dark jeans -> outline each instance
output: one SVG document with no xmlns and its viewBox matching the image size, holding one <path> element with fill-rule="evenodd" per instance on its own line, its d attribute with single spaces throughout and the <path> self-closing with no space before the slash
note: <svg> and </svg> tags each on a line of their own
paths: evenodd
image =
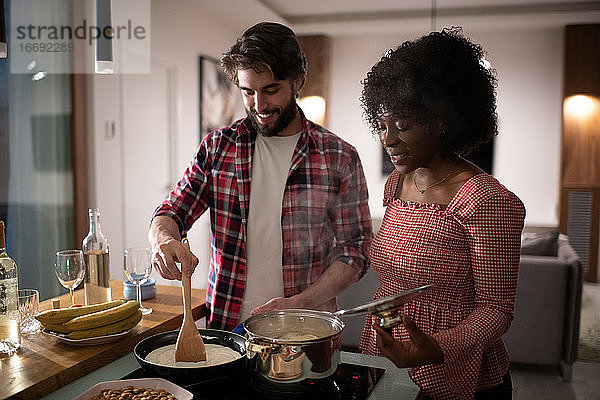
<svg viewBox="0 0 600 400">
<path fill-rule="evenodd" d="M 512 400 L 512 382 L 511 377 L 509 372 L 508 372 L 503 378 L 502 384 L 494 388 L 484 389 L 479 391 L 475 393 L 475 400 Z M 423 400 L 434 400 L 433 398 L 422 394 L 422 391 L 416 399 Z"/>
</svg>

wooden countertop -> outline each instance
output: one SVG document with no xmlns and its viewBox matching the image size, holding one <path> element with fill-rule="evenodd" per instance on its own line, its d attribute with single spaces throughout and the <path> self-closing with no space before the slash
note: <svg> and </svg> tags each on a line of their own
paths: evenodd
<svg viewBox="0 0 600 400">
<path fill-rule="evenodd" d="M 81 347 L 61 343 L 55 338 L 42 333 L 22 336 L 21 347 L 15 355 L 0 359 L 0 398 L 29 399 L 39 398 L 52 392 L 133 351 L 134 346 L 141 340 L 158 333 L 179 329 L 182 323 L 182 295 L 180 286 L 165 286 L 157 285 L 157 297 L 143 301 L 144 306 L 153 308 L 153 313 L 143 317 L 142 321 L 120 340 L 106 344 Z M 194 320 L 199 319 L 205 315 L 205 290 L 192 289 L 192 308 Z M 111 281 L 112 299 L 123 298 L 123 281 Z M 83 290 L 79 290 L 75 292 L 75 303 L 84 304 Z M 62 308 L 70 305 L 70 294 L 60 296 Z M 40 311 L 51 309 L 52 299 L 40 303 Z"/>
</svg>

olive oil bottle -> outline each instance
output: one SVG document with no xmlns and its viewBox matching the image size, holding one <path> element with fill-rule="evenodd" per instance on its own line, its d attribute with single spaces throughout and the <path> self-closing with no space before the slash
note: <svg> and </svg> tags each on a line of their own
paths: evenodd
<svg viewBox="0 0 600 400">
<path fill-rule="evenodd" d="M 88 235 L 83 239 L 82 249 L 84 254 L 85 266 L 86 271 L 84 281 L 85 303 L 89 305 L 111 301 L 110 278 L 110 262 L 108 241 L 101 229 L 100 218 L 100 211 L 97 209 L 89 209 L 89 219 L 90 229 Z"/>
</svg>

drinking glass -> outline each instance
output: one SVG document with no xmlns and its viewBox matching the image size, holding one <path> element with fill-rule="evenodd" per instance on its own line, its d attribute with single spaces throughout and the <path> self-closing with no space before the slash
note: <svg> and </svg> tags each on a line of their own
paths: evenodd
<svg viewBox="0 0 600 400">
<path fill-rule="evenodd" d="M 71 300 L 71 305 L 74 305 L 74 294 L 73 290 L 83 281 L 85 274 L 83 251 L 79 250 L 64 250 L 56 252 L 56 257 L 55 272 L 58 279 L 64 287 L 70 290 Z"/>
<path fill-rule="evenodd" d="M 39 321 L 35 319 L 35 317 L 39 310 L 39 292 L 35 289 L 18 289 L 18 305 L 20 317 L 20 330 L 22 334 L 34 334 L 40 331 L 41 326 Z"/>
<path fill-rule="evenodd" d="M 139 303 L 142 315 L 147 315 L 151 313 L 153 309 L 144 307 L 142 304 L 141 285 L 146 282 L 150 275 L 152 270 L 151 257 L 151 253 L 149 249 L 145 248 L 127 248 L 124 252 L 124 272 L 130 282 L 136 285 L 136 298 Z"/>
</svg>

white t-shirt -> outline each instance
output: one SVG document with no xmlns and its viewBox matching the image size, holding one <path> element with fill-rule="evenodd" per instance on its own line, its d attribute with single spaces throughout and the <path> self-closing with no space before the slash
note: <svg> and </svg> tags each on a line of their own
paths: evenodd
<svg viewBox="0 0 600 400">
<path fill-rule="evenodd" d="M 281 210 L 285 187 L 293 153 L 301 132 L 294 135 L 283 137 L 274 136 L 268 137 L 258 134 L 255 145 L 253 156 L 249 210 L 247 226 L 247 237 L 246 248 L 247 266 L 246 285 L 241 310 L 240 322 L 247 319 L 253 309 L 265 303 L 272 298 L 284 296 L 282 269 L 282 247 Z"/>
</svg>

